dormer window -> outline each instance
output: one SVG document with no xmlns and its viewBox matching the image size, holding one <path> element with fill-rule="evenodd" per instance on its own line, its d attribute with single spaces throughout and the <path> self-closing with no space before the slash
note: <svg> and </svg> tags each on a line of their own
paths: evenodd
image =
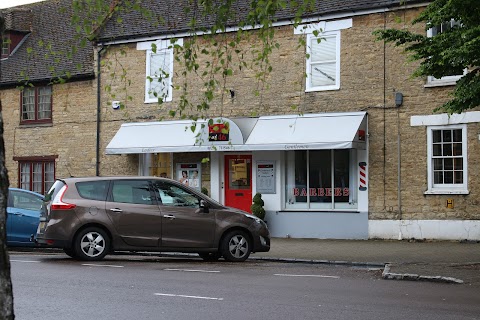
<svg viewBox="0 0 480 320">
<path fill-rule="evenodd" d="M 2 39 L 2 46 L 1 57 L 3 58 L 7 57 L 10 53 L 10 44 L 11 42 L 8 35 L 6 33 Z"/>
</svg>

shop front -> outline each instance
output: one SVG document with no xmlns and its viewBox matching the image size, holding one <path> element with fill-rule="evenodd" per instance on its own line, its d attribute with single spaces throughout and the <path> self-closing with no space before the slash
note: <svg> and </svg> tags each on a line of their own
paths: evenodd
<svg viewBox="0 0 480 320">
<path fill-rule="evenodd" d="M 333 113 L 269 116 L 254 118 L 219 118 L 198 122 L 192 126 L 192 121 L 167 121 L 123 124 L 105 150 L 107 154 L 139 154 L 139 174 L 163 176 L 175 179 L 200 190 L 206 189 L 211 197 L 223 204 L 249 211 L 254 193 L 261 193 L 267 214 L 266 219 L 273 237 L 344 239 L 368 239 L 368 171 L 367 112 L 346 113 Z"/>
</svg>

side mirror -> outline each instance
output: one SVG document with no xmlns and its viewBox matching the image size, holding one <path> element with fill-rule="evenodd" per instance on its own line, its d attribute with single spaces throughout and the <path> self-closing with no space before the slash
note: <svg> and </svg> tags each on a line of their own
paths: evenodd
<svg viewBox="0 0 480 320">
<path fill-rule="evenodd" d="M 199 205 L 200 208 L 202 208 L 204 213 L 208 213 L 209 211 L 209 206 L 208 202 L 204 201 L 206 200 L 201 199 Z"/>
</svg>

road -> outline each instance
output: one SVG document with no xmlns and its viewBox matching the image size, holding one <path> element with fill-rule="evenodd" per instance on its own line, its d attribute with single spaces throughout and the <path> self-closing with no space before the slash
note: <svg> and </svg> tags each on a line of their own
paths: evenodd
<svg viewBox="0 0 480 320">
<path fill-rule="evenodd" d="M 120 320 L 166 319 L 170 320 L 201 319 L 263 319 L 349 319 L 400 319 L 445 320 L 480 319 L 480 288 L 452 284 L 381 280 L 380 271 L 343 266 L 251 261 L 240 263 L 215 262 L 207 263 L 197 259 L 111 255 L 102 261 L 90 263 L 73 260 L 62 254 L 49 254 L 15 253 L 10 255 L 16 319 L 21 320 L 89 319 Z"/>
</svg>

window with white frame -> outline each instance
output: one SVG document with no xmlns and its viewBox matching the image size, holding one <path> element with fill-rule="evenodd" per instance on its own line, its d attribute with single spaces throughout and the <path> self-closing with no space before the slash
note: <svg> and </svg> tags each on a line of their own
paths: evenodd
<svg viewBox="0 0 480 320">
<path fill-rule="evenodd" d="M 356 159 L 356 149 L 343 149 L 341 150 L 314 150 L 290 151 L 286 152 L 286 209 L 314 210 L 351 209 L 356 209 L 358 205 L 356 182 L 357 173 L 352 159 Z"/>
<path fill-rule="evenodd" d="M 321 33 L 316 36 L 313 34 L 307 34 L 307 56 L 306 69 L 307 73 L 306 86 L 306 91 L 338 90 L 340 87 L 340 31 L 333 31 Z"/>
<path fill-rule="evenodd" d="M 439 126 L 431 126 L 427 128 L 428 158 L 428 191 L 425 193 L 437 193 L 441 194 L 458 193 L 464 194 L 468 193 L 467 178 L 467 132 L 466 125 Z"/>
<path fill-rule="evenodd" d="M 161 101 L 166 102 L 172 100 L 172 94 L 173 58 L 173 45 L 168 41 L 161 41 L 160 45 L 152 45 L 151 49 L 147 50 L 146 73 L 145 100 L 146 103 L 155 103 Z"/>
<path fill-rule="evenodd" d="M 432 76 L 427 76 L 427 85 L 435 86 L 448 85 L 454 85 L 461 77 L 467 73 L 466 67 L 461 73 L 457 74 L 447 75 L 440 78 L 436 78 Z M 460 23 L 452 18 L 451 20 L 440 25 L 434 26 L 427 31 L 427 36 L 432 37 L 437 36 L 455 27 L 459 27 Z"/>
</svg>

